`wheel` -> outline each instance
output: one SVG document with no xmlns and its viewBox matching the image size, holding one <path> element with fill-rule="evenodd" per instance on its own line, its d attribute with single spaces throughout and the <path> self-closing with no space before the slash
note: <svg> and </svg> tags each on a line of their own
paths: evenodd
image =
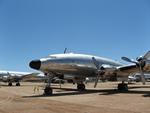
<svg viewBox="0 0 150 113">
<path fill-rule="evenodd" d="M 20 83 L 18 82 L 17 81 L 16 86 L 20 86 Z"/>
<path fill-rule="evenodd" d="M 126 84 L 120 83 L 122 84 L 118 84 L 118 90 L 121 91 L 128 91 L 128 85 Z"/>
<path fill-rule="evenodd" d="M 45 95 L 52 95 L 52 91 L 53 92 L 51 87 L 45 87 L 44 92 Z"/>
<path fill-rule="evenodd" d="M 84 91 L 85 89 L 85 85 L 83 84 L 79 84 L 78 83 L 77 88 L 79 91 Z"/>
<path fill-rule="evenodd" d="M 8 86 L 12 86 L 12 82 L 10 82 L 9 81 Z"/>
</svg>

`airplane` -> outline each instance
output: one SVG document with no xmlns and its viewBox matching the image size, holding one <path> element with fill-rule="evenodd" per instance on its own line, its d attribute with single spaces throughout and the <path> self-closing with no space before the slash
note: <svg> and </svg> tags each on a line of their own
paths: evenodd
<svg viewBox="0 0 150 113">
<path fill-rule="evenodd" d="M 0 81 L 4 82 L 8 82 L 8 86 L 12 86 L 13 84 L 11 83 L 15 82 L 16 84 L 16 86 L 20 86 L 21 85 L 20 82 L 24 77 L 32 75 L 38 75 L 39 73 L 24 72 L 11 71 L 7 71 L 3 70 L 4 71 L 0 70 Z"/>
<path fill-rule="evenodd" d="M 53 91 L 51 87 L 51 80 L 55 77 L 65 78 L 65 75 L 70 75 L 75 83 L 77 83 L 77 88 L 79 91 L 83 91 L 85 90 L 85 86 L 84 81 L 86 78 L 87 77 L 96 77 L 94 87 L 96 87 L 99 79 L 102 78 L 106 77 L 110 77 L 115 76 L 121 78 L 122 83 L 118 84 L 118 90 L 128 90 L 128 86 L 125 82 L 125 80 L 127 80 L 130 73 L 140 72 L 141 74 L 143 84 L 145 84 L 144 73 L 145 72 L 150 72 L 150 51 L 147 52 L 143 57 L 139 57 L 135 60 L 130 59 L 126 57 L 122 57 L 122 60 L 124 60 L 131 63 L 131 64 L 126 65 L 114 60 L 102 57 L 94 56 L 95 55 L 80 54 L 70 53 L 66 53 L 66 49 L 64 53 L 65 54 L 54 54 L 50 55 L 47 57 L 36 60 L 32 60 L 29 64 L 29 66 L 33 69 L 38 70 L 44 73 L 48 78 L 48 83 L 44 90 L 44 93 L 47 95 L 51 95 Z"/>
</svg>

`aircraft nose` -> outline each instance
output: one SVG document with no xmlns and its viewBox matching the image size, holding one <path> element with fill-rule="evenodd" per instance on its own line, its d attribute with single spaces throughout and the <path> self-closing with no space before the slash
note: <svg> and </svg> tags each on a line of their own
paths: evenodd
<svg viewBox="0 0 150 113">
<path fill-rule="evenodd" d="M 29 65 L 31 68 L 39 70 L 41 66 L 41 61 L 39 60 L 32 60 L 29 64 Z"/>
</svg>

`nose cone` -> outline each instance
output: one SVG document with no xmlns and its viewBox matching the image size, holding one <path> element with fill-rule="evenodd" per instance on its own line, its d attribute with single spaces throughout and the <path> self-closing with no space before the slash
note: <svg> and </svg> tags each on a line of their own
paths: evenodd
<svg viewBox="0 0 150 113">
<path fill-rule="evenodd" d="M 34 69 L 39 70 L 41 66 L 41 61 L 39 60 L 34 60 L 30 62 L 29 65 L 30 67 Z"/>
</svg>

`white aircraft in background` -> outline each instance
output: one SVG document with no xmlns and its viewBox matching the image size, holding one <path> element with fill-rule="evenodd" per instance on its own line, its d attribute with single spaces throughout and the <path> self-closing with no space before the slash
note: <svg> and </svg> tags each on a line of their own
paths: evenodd
<svg viewBox="0 0 150 113">
<path fill-rule="evenodd" d="M 130 73 L 140 72 L 142 77 L 142 81 L 144 85 L 145 83 L 145 81 L 143 72 L 150 72 L 150 51 L 149 51 L 142 57 L 137 58 L 135 62 L 135 60 L 132 60 L 126 57 L 122 57 L 122 59 L 131 63 L 132 64 L 126 65 L 125 65 L 116 61 L 106 58 L 95 56 L 94 55 L 78 54 L 71 53 L 59 54 L 49 55 L 48 57 L 39 59 L 40 60 L 34 60 L 29 63 L 29 66 L 34 69 L 41 71 L 46 75 L 49 77 L 49 83 L 45 88 L 44 93 L 47 94 L 52 94 L 51 81 L 54 77 L 66 78 L 65 77 L 65 75 L 70 75 L 75 84 L 76 82 L 77 84 L 77 89 L 80 91 L 85 90 L 85 87 L 84 82 L 86 77 L 95 77 L 95 84 L 94 86 L 95 88 L 100 78 L 116 76 L 116 77 L 120 77 L 122 82 L 121 84 L 118 84 L 118 90 L 128 90 L 128 88 L 127 84 L 124 83 L 125 79 L 124 78 L 127 80 Z"/>
<path fill-rule="evenodd" d="M 24 77 L 32 75 L 37 75 L 40 73 L 36 73 L 24 72 L 10 71 L 4 71 L 0 70 L 0 80 L 4 82 L 8 82 L 8 86 L 12 86 L 12 83 L 15 82 L 16 84 L 16 86 L 20 86 L 20 82 Z"/>
</svg>

